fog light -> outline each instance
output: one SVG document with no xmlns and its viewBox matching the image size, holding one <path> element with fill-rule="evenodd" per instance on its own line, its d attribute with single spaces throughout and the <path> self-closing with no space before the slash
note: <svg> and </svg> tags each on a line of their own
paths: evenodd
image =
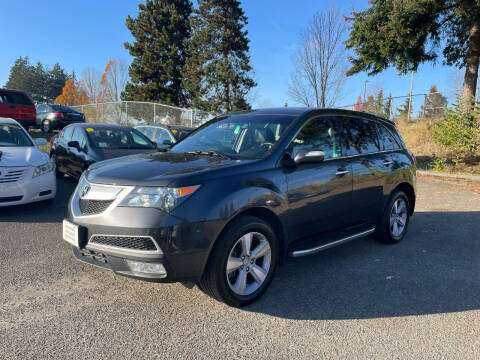
<svg viewBox="0 0 480 360">
<path fill-rule="evenodd" d="M 149 274 L 159 275 L 161 277 L 166 277 L 167 273 L 165 268 L 162 264 L 154 263 L 147 263 L 128 260 L 126 260 L 129 267 L 132 271 L 140 273 Z"/>
</svg>

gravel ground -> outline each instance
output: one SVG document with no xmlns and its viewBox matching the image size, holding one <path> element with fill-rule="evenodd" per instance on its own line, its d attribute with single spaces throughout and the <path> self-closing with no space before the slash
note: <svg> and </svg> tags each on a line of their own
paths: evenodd
<svg viewBox="0 0 480 360">
<path fill-rule="evenodd" d="M 234 358 L 289 359 L 293 358 L 418 359 L 480 359 L 480 187 L 479 183 L 423 178 L 419 180 L 417 211 L 411 221 L 408 235 L 402 243 L 393 246 L 378 244 L 371 238 L 362 239 L 313 256 L 291 260 L 279 268 L 271 287 L 260 301 L 240 310 L 230 308 L 207 297 L 196 288 L 190 290 L 179 284 L 152 284 L 121 277 L 74 260 L 68 245 L 61 240 L 61 222 L 66 210 L 66 202 L 75 184 L 69 179 L 59 180 L 59 197 L 51 204 L 40 204 L 0 209 L 0 359 L 110 359 L 177 358 L 181 359 Z"/>
</svg>

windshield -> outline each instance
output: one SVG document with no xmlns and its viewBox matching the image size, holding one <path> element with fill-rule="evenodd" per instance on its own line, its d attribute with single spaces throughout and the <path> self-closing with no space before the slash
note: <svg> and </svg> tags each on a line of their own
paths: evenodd
<svg viewBox="0 0 480 360">
<path fill-rule="evenodd" d="M 11 147 L 28 147 L 33 146 L 33 144 L 22 128 L 20 126 L 13 124 L 0 124 L 0 146 Z"/>
<path fill-rule="evenodd" d="M 118 129 L 94 128 L 87 128 L 86 131 L 92 145 L 97 148 L 104 150 L 125 149 L 156 149 L 155 145 L 141 133 L 134 129 L 126 129 L 122 128 Z"/>
<path fill-rule="evenodd" d="M 170 130 L 176 139 L 177 140 L 183 139 L 184 137 L 193 131 L 193 129 L 189 128 L 180 128 L 170 127 Z"/>
<path fill-rule="evenodd" d="M 77 111 L 69 107 L 61 105 L 50 105 L 51 108 L 56 111 L 69 112 L 75 112 Z"/>
<path fill-rule="evenodd" d="M 222 154 L 233 159 L 244 159 L 248 160 L 259 159 L 266 155 L 278 141 L 286 129 L 295 118 L 294 116 L 282 115 L 261 115 L 244 114 L 240 115 L 234 115 L 214 119 L 201 127 L 172 147 L 171 151 L 176 152 L 194 152 L 196 151 L 215 152 Z"/>
</svg>

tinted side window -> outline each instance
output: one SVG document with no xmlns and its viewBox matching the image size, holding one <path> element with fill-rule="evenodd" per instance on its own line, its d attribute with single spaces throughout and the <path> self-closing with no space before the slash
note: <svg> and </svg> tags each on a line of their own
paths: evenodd
<svg viewBox="0 0 480 360">
<path fill-rule="evenodd" d="M 170 140 L 171 142 L 171 138 L 169 134 L 166 130 L 159 128 L 157 128 L 156 131 L 155 137 L 153 141 L 154 141 L 159 145 L 163 145 L 163 142 L 166 140 Z"/>
<path fill-rule="evenodd" d="M 381 151 L 381 148 L 378 139 L 374 123 L 364 119 L 356 118 L 342 118 L 342 142 L 343 154 L 347 156 L 362 154 L 366 154 Z"/>
<path fill-rule="evenodd" d="M 10 104 L 23 105 L 32 105 L 30 101 L 25 95 L 21 94 L 13 93 L 8 93 L 7 96 L 8 101 Z"/>
<path fill-rule="evenodd" d="M 71 141 L 78 141 L 79 145 L 80 143 L 80 148 L 83 148 L 85 145 L 85 136 L 82 129 L 78 128 L 75 128 Z"/>
<path fill-rule="evenodd" d="M 137 129 L 150 139 L 153 140 L 153 137 L 155 129 L 152 127 L 141 127 Z"/>
<path fill-rule="evenodd" d="M 62 138 L 66 141 L 70 141 L 74 127 L 70 126 L 71 127 L 66 127 L 62 134 Z"/>
<path fill-rule="evenodd" d="M 310 121 L 302 128 L 290 146 L 290 150 L 292 157 L 295 157 L 299 150 L 304 149 L 317 149 L 325 152 L 325 159 L 340 157 L 341 155 L 340 138 L 336 119 L 332 117 L 321 117 Z"/>
<path fill-rule="evenodd" d="M 377 124 L 377 128 L 380 141 L 380 142 L 384 151 L 398 149 L 399 147 L 396 141 L 390 133 L 383 125 L 379 124 Z"/>
<path fill-rule="evenodd" d="M 0 93 L 0 104 L 7 104 L 8 102 L 8 101 L 7 97 L 5 93 Z"/>
<path fill-rule="evenodd" d="M 397 142 L 399 144 L 404 148 L 406 148 L 405 144 L 398 131 L 394 125 L 386 124 L 385 126 L 390 132 L 393 136 Z"/>
</svg>

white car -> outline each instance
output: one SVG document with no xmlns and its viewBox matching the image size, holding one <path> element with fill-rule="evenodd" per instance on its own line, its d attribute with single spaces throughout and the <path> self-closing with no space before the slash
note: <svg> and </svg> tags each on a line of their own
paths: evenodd
<svg viewBox="0 0 480 360">
<path fill-rule="evenodd" d="M 48 142 L 44 139 L 38 139 L 34 142 L 30 136 L 18 122 L 12 119 L 0 117 L 0 206 L 23 204 L 38 201 L 46 200 L 54 198 L 56 194 L 56 187 L 55 168 L 48 155 L 39 149 L 37 145 L 44 145 Z"/>
</svg>

